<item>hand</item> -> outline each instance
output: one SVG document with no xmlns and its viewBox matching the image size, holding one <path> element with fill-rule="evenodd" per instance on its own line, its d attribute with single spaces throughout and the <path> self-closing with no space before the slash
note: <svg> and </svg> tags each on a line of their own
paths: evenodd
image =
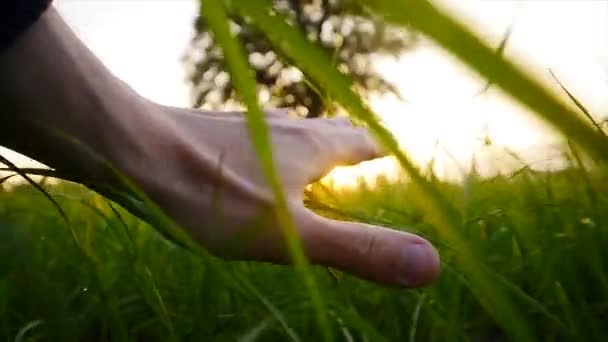
<svg viewBox="0 0 608 342">
<path fill-rule="evenodd" d="M 277 222 L 273 198 L 251 145 L 245 119 L 240 113 L 209 115 L 193 110 L 166 107 L 147 103 L 145 111 L 155 115 L 143 115 L 159 119 L 154 125 L 160 129 L 143 143 L 144 157 L 118 159 L 135 161 L 121 166 L 162 208 L 204 246 L 215 254 L 232 259 L 260 260 L 286 264 L 289 260 L 281 230 Z M 290 118 L 278 111 L 268 113 L 267 122 L 271 130 L 274 157 L 297 231 L 302 240 L 305 253 L 313 263 L 331 266 L 380 283 L 410 287 L 421 286 L 433 281 L 439 273 L 439 259 L 436 251 L 428 242 L 415 235 L 359 223 L 342 222 L 320 217 L 303 206 L 302 195 L 305 186 L 323 176 L 336 165 L 353 164 L 381 156 L 381 151 L 365 129 L 353 127 L 345 118 L 297 120 Z"/>
<path fill-rule="evenodd" d="M 237 113 L 219 117 L 191 110 L 164 107 L 144 99 L 109 72 L 72 32 L 52 7 L 7 50 L 0 53 L 0 143 L 63 172 L 94 180 L 115 180 L 106 166 L 87 152 L 91 149 L 136 182 L 162 209 L 210 251 L 224 257 L 285 263 L 289 261 L 281 230 L 276 221 L 276 207 L 251 145 L 245 119 Z M 302 193 L 305 186 L 323 175 L 337 164 L 352 164 L 380 156 L 380 150 L 365 130 L 353 127 L 343 119 L 294 120 L 273 112 L 268 117 L 276 166 L 284 187 L 297 232 L 302 239 L 304 251 L 313 263 L 332 266 L 377 282 L 410 287 L 420 286 L 433 281 L 439 273 L 439 255 L 428 242 L 411 234 L 363 224 L 334 221 L 316 215 L 303 206 Z"/>
</svg>

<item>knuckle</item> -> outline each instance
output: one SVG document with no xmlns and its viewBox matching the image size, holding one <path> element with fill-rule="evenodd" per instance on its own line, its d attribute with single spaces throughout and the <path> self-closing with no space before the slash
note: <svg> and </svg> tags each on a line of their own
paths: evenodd
<svg viewBox="0 0 608 342">
<path fill-rule="evenodd" d="M 365 129 L 361 129 L 359 134 L 360 134 L 361 143 L 362 147 L 361 148 L 363 153 L 368 157 L 376 157 L 381 154 L 381 150 L 380 146 L 371 134 Z"/>
<path fill-rule="evenodd" d="M 359 235 L 356 242 L 356 251 L 359 256 L 363 258 L 372 258 L 375 254 L 377 250 L 378 246 L 378 235 L 374 233 L 371 229 L 363 229 Z"/>
<path fill-rule="evenodd" d="M 322 151 L 328 148 L 329 143 L 326 138 L 325 140 L 323 135 L 315 131 L 305 128 L 299 129 L 297 140 L 301 143 L 306 144 L 313 152 L 317 152 Z"/>
<path fill-rule="evenodd" d="M 349 117 L 337 117 L 335 119 L 338 124 L 345 127 L 355 127 Z"/>
</svg>

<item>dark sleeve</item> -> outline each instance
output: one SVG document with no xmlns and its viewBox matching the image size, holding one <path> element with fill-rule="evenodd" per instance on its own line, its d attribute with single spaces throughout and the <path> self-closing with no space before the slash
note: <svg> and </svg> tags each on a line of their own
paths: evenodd
<svg viewBox="0 0 608 342">
<path fill-rule="evenodd" d="M 50 4 L 53 0 L 0 0 L 0 51 L 10 46 L 15 39 L 24 31 L 37 20 Z"/>
</svg>

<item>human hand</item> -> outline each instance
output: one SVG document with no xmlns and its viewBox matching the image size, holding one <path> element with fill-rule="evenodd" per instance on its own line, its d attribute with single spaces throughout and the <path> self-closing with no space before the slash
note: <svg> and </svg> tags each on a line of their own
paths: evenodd
<svg viewBox="0 0 608 342">
<path fill-rule="evenodd" d="M 105 164 L 89 155 L 92 150 L 138 184 L 170 216 L 211 252 L 227 258 L 288 263 L 289 259 L 272 196 L 252 147 L 245 119 L 236 112 L 226 116 L 215 116 L 192 110 L 164 107 L 146 100 L 113 75 L 79 40 L 52 7 L 9 49 L 0 54 L 0 98 L 1 110 L 0 144 L 31 157 L 63 173 L 74 175 L 73 180 L 112 182 L 116 180 Z M 289 208 L 305 252 L 313 263 L 332 266 L 376 282 L 411 287 L 432 283 L 439 273 L 439 257 L 434 248 L 424 239 L 411 234 L 359 223 L 342 222 L 320 217 L 303 206 L 302 193 L 305 186 L 322 176 L 337 164 L 352 164 L 381 156 L 381 151 L 364 129 L 352 127 L 346 119 L 293 120 L 277 112 L 266 117 L 271 133 L 275 164 L 287 197 Z"/>
<path fill-rule="evenodd" d="M 289 258 L 277 217 L 272 195 L 251 144 L 244 116 L 238 113 L 210 115 L 194 110 L 167 107 L 148 103 L 145 110 L 150 113 L 148 127 L 159 127 L 156 133 L 142 137 L 138 145 L 143 146 L 143 152 L 138 158 L 117 158 L 128 162 L 119 166 L 142 187 L 161 208 L 212 253 L 226 258 L 288 263 Z M 304 251 L 313 263 L 335 267 L 370 280 L 386 284 L 410 287 L 425 285 L 435 280 L 439 272 L 439 257 L 434 248 L 424 239 L 411 234 L 360 223 L 343 222 L 321 217 L 304 207 L 302 200 L 304 187 L 323 176 L 336 165 L 353 164 L 382 156 L 381 150 L 365 129 L 352 126 L 346 118 L 296 120 L 277 110 L 268 112 L 267 120 L 271 133 L 274 159 L 297 231 L 302 240 Z"/>
</svg>

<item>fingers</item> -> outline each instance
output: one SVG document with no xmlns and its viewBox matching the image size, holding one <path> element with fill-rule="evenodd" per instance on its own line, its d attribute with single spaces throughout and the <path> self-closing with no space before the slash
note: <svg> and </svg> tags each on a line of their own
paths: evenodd
<svg viewBox="0 0 608 342">
<path fill-rule="evenodd" d="M 317 129 L 317 133 L 323 134 L 325 138 L 328 142 L 325 150 L 330 158 L 332 163 L 345 164 L 349 165 L 384 156 L 386 151 L 379 145 L 368 130 L 362 127 L 355 127 L 352 122 L 348 117 L 336 117 L 329 119 L 318 119 L 320 124 L 326 127 L 324 130 L 322 126 Z M 332 126 L 331 130 L 328 126 Z"/>
<path fill-rule="evenodd" d="M 394 285 L 406 287 L 417 287 L 429 284 L 438 278 L 440 266 L 438 253 L 430 243 L 416 235 L 364 224 L 337 221 L 319 217 L 311 213 L 314 218 L 309 220 L 301 228 L 301 234 L 306 252 L 312 262 L 337 268 L 369 280 L 389 285 Z"/>
<path fill-rule="evenodd" d="M 337 130 L 333 137 L 335 144 L 332 154 L 335 161 L 339 163 L 349 164 L 355 164 L 364 161 L 381 157 L 386 155 L 385 151 L 366 128 L 358 127 L 344 127 Z"/>
<path fill-rule="evenodd" d="M 375 140 L 365 128 L 335 126 L 337 127 L 325 126 L 317 129 L 314 134 L 318 136 L 319 144 L 317 162 L 310 175 L 307 181 L 313 182 L 323 177 L 336 166 L 353 165 L 365 161 L 385 156 L 385 151 Z"/>
</svg>

